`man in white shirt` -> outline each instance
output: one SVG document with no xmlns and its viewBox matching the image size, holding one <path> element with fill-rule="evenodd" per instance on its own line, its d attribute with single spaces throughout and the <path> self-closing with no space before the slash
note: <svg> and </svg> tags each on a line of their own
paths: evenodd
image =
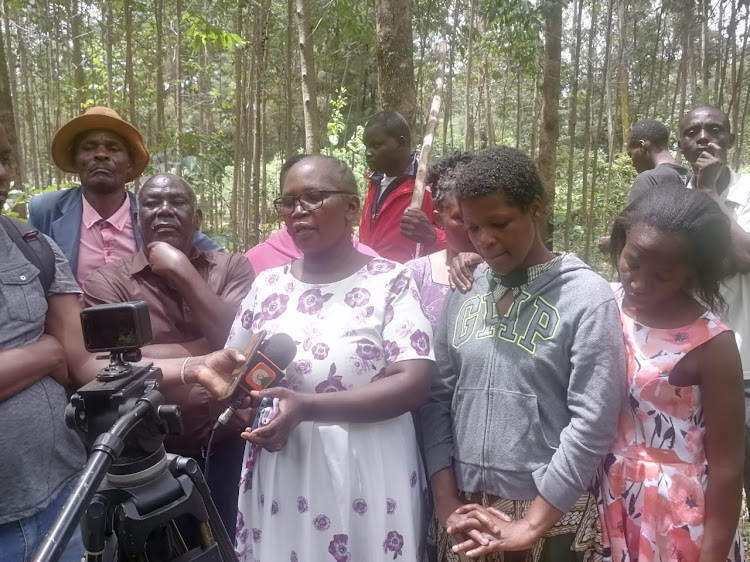
<svg viewBox="0 0 750 562">
<path fill-rule="evenodd" d="M 721 317 L 734 332 L 741 357 L 745 384 L 746 428 L 745 465 L 744 482 L 746 494 L 750 497 L 750 406 L 750 175 L 739 174 L 727 166 L 727 153 L 733 147 L 735 139 L 728 117 L 722 110 L 711 106 L 700 106 L 685 114 L 680 121 L 678 143 L 683 155 L 692 166 L 694 174 L 689 187 L 699 189 L 715 200 L 731 221 L 731 245 L 721 292 L 727 306 Z"/>
</svg>

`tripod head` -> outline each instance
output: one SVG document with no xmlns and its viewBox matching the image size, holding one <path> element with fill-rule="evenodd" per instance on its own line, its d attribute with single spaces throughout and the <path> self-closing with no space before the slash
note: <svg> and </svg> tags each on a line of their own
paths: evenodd
<svg viewBox="0 0 750 562">
<path fill-rule="evenodd" d="M 140 301 L 89 307 L 80 312 L 86 349 L 91 352 L 108 352 L 110 364 L 98 372 L 95 379 L 81 388 L 72 396 L 65 413 L 67 426 L 76 431 L 87 446 L 93 448 L 97 437 L 109 431 L 116 421 L 132 411 L 138 401 L 147 396 L 153 406 L 141 421 L 124 439 L 124 446 L 113 465 L 139 465 L 137 461 L 148 458 L 161 447 L 167 434 L 179 434 L 183 431 L 179 406 L 165 405 L 163 396 L 157 392 L 163 377 L 161 370 L 148 363 L 141 363 L 141 347 L 152 341 L 152 331 L 147 303 Z"/>
</svg>

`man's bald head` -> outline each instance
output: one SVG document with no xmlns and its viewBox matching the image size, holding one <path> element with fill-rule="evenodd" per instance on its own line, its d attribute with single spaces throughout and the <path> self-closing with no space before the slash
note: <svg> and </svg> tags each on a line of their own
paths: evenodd
<svg viewBox="0 0 750 562">
<path fill-rule="evenodd" d="M 679 123 L 680 135 L 682 135 L 683 127 L 693 119 L 696 114 L 709 112 L 714 114 L 718 117 L 719 116 L 728 133 L 731 133 L 731 124 L 728 116 L 722 109 L 709 105 L 701 105 L 691 110 L 682 116 Z"/>
<path fill-rule="evenodd" d="M 183 178 L 174 174 L 168 173 L 161 173 L 153 176 L 146 181 L 139 192 L 138 198 L 139 204 L 148 193 L 150 189 L 155 188 L 170 187 L 174 189 L 179 189 L 184 190 L 185 194 L 189 199 L 194 208 L 197 208 L 197 197 L 194 190 L 187 181 Z"/>
</svg>

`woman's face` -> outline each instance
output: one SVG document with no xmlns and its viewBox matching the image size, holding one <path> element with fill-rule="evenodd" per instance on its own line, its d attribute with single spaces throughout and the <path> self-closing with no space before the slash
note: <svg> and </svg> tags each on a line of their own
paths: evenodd
<svg viewBox="0 0 750 562">
<path fill-rule="evenodd" d="M 435 211 L 437 226 L 441 228 L 446 234 L 447 246 L 454 251 L 459 252 L 475 252 L 475 251 L 463 222 L 460 204 L 455 196 L 451 195 L 444 201 L 442 209 Z"/>
<path fill-rule="evenodd" d="M 292 212 L 284 218 L 284 222 L 296 246 L 304 253 L 321 253 L 333 248 L 343 240 L 351 237 L 351 228 L 359 210 L 359 199 L 357 195 L 345 193 L 323 194 L 324 199 L 320 207 L 309 211 L 297 201 Z M 297 197 L 312 190 L 335 191 L 347 190 L 342 184 L 340 175 L 333 162 L 320 158 L 308 157 L 293 166 L 285 176 L 281 191 L 282 196 L 292 196 Z"/>
<path fill-rule="evenodd" d="M 461 200 L 462 218 L 470 239 L 476 250 L 495 273 L 508 274 L 518 269 L 528 267 L 534 263 L 528 263 L 539 242 L 536 227 L 535 219 L 541 208 L 541 202 L 537 201 L 525 212 L 516 206 L 509 203 L 501 192 L 475 198 Z"/>
<path fill-rule="evenodd" d="M 691 262 L 688 244 L 683 236 L 665 233 L 644 223 L 637 223 L 627 232 L 626 243 L 618 259 L 618 269 L 627 305 L 637 310 L 652 310 L 684 290 L 689 289 L 695 272 Z"/>
</svg>

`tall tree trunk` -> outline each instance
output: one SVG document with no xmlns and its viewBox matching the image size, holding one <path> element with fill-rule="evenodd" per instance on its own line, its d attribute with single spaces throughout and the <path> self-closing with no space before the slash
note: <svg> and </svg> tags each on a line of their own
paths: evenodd
<svg viewBox="0 0 750 562">
<path fill-rule="evenodd" d="M 700 0 L 701 10 L 701 87 L 700 98 L 704 103 L 708 103 L 709 95 L 709 67 L 708 52 L 709 30 L 708 22 L 709 16 L 709 5 L 711 0 Z"/>
<path fill-rule="evenodd" d="M 522 70 L 520 64 L 519 65 L 516 78 L 516 117 L 515 140 L 515 148 L 519 149 L 521 133 L 521 126 L 523 115 L 522 90 Z"/>
<path fill-rule="evenodd" d="M 610 208 L 609 204 L 611 191 L 612 174 L 616 141 L 616 136 L 614 112 L 613 106 L 611 85 L 610 81 L 605 80 L 605 94 L 607 109 L 608 143 L 608 153 L 607 176 L 605 184 L 604 198 L 602 212 L 602 218 L 600 226 L 602 230 L 601 235 L 605 234 L 609 226 Z"/>
<path fill-rule="evenodd" d="M 61 66 L 61 47 L 65 42 L 61 36 L 59 25 L 53 25 L 51 33 L 52 40 L 48 42 L 47 56 L 49 72 L 48 77 L 53 76 L 59 77 L 62 73 Z M 65 108 L 62 91 L 61 80 L 57 79 L 53 80 L 49 78 L 48 83 L 53 83 L 52 92 L 52 98 L 51 102 L 54 108 L 54 130 L 58 130 L 62 123 L 62 116 Z M 55 166 L 51 166 L 55 185 L 60 185 L 62 182 L 62 171 Z M 49 11 L 51 8 L 49 1 L 47 5 Z M 50 136 L 45 135 L 45 138 L 50 138 Z"/>
<path fill-rule="evenodd" d="M 469 22 L 467 34 L 467 56 L 465 78 L 465 123 L 464 134 L 465 150 L 470 151 L 474 151 L 474 129 L 472 119 L 472 108 L 471 101 L 472 79 L 473 53 L 473 45 L 474 25 L 476 9 L 476 0 L 470 0 L 470 9 Z"/>
<path fill-rule="evenodd" d="M 449 43 L 449 56 L 448 79 L 445 106 L 445 112 L 443 122 L 443 143 L 442 152 L 446 154 L 446 150 L 448 135 L 448 128 L 450 123 L 450 146 L 454 148 L 452 123 L 453 113 L 453 84 L 454 70 L 455 44 L 457 40 L 457 33 L 460 0 L 454 0 L 453 19 L 453 25 L 451 28 L 451 39 Z"/>
<path fill-rule="evenodd" d="M 237 251 L 238 245 L 240 218 L 240 189 L 242 177 L 242 161 L 244 153 L 243 133 L 244 129 L 243 119 L 244 115 L 244 49 L 237 48 L 234 52 L 235 86 L 235 108 L 234 147 L 234 164 L 230 208 L 230 231 L 232 238 L 232 250 Z M 236 35 L 243 36 L 244 9 L 248 0 L 240 0 L 237 4 L 235 23 Z"/>
<path fill-rule="evenodd" d="M 619 24 L 620 52 L 618 74 L 618 95 L 620 103 L 620 111 L 622 138 L 622 151 L 626 150 L 626 145 L 631 125 L 630 106 L 630 102 L 629 97 L 630 93 L 629 80 L 627 43 L 628 9 L 627 3 L 623 1 L 619 6 Z"/>
<path fill-rule="evenodd" d="M 137 126 L 137 116 L 135 107 L 136 99 L 133 60 L 133 41 L 132 36 L 133 32 L 132 13 L 132 9 L 131 0 L 124 0 L 123 3 L 125 18 L 126 61 L 126 81 L 128 93 L 129 121 L 133 126 Z"/>
<path fill-rule="evenodd" d="M 164 0 L 156 0 L 155 13 L 156 37 L 156 67 L 155 86 L 156 108 L 157 140 L 165 145 L 163 156 L 163 164 L 166 170 L 168 165 L 167 152 L 165 140 L 166 140 L 165 100 L 164 91 L 164 79 L 163 62 L 164 58 L 163 39 L 163 28 Z"/>
<path fill-rule="evenodd" d="M 261 195 L 260 182 L 261 178 L 262 134 L 264 95 L 264 82 L 269 10 L 269 0 L 262 0 L 257 8 L 258 12 L 258 31 L 255 35 L 256 63 L 256 74 L 254 102 L 254 116 L 255 120 L 253 146 L 253 180 L 252 184 L 253 196 L 253 220 L 251 238 L 248 247 L 256 245 L 260 241 Z"/>
<path fill-rule="evenodd" d="M 419 93 L 418 98 L 418 104 L 415 111 L 414 120 L 415 132 L 423 130 L 425 124 L 423 112 L 425 105 L 424 99 L 425 65 L 426 65 L 425 56 L 427 42 L 431 31 L 427 26 L 431 23 L 434 0 L 423 0 L 427 3 L 424 13 L 420 13 L 421 3 L 418 1 L 414 3 L 415 9 L 419 12 L 414 15 L 414 20 L 419 23 L 419 64 L 416 81 Z"/>
<path fill-rule="evenodd" d="M 690 79 L 690 60 L 692 56 L 691 49 L 692 44 L 691 37 L 691 32 L 693 16 L 692 12 L 693 0 L 684 0 L 684 16 L 681 45 L 682 53 L 680 68 L 680 72 L 682 79 L 680 93 L 680 100 L 679 119 L 685 112 L 687 97 L 687 86 Z"/>
<path fill-rule="evenodd" d="M 25 105 L 24 113 L 27 144 L 28 148 L 33 172 L 34 188 L 42 188 L 42 180 L 41 159 L 39 151 L 37 129 L 34 117 L 35 113 L 33 105 L 33 97 L 31 93 L 30 74 L 28 60 L 29 56 L 24 38 L 19 34 L 17 37 L 20 60 L 20 74 L 23 81 L 23 85 Z"/>
<path fill-rule="evenodd" d="M 177 0 L 176 5 L 176 27 L 177 31 L 175 49 L 175 79 L 174 83 L 175 95 L 176 133 L 176 163 L 177 175 L 182 175 L 183 171 L 183 150 L 182 146 L 183 122 L 182 69 L 182 32 L 183 0 Z"/>
<path fill-rule="evenodd" d="M 559 109 L 562 23 L 562 4 L 552 0 L 547 2 L 545 24 L 545 52 L 542 88 L 542 132 L 540 140 L 540 145 L 538 165 L 541 178 L 544 184 L 547 198 L 546 221 L 547 225 L 545 242 L 548 248 L 552 249 L 554 232 L 554 209 L 557 157 L 557 146 L 559 134 Z"/>
<path fill-rule="evenodd" d="M 593 159 L 591 184 L 589 194 L 589 211 L 586 230 L 586 243 L 584 253 L 586 261 L 589 261 L 594 232 L 596 225 L 596 220 L 594 206 L 596 191 L 596 183 L 598 172 L 598 162 L 599 144 L 603 119 L 603 114 L 605 102 L 605 93 L 606 89 L 604 86 L 609 79 L 609 66 L 611 46 L 612 24 L 613 0 L 608 0 L 606 21 L 605 42 L 605 51 L 602 69 L 602 87 L 600 93 L 596 130 L 593 149 L 594 153 Z"/>
<path fill-rule="evenodd" d="M 725 0 L 719 0 L 719 16 L 717 20 L 717 30 L 715 44 L 716 51 L 720 56 L 717 56 L 714 83 L 714 90 L 713 103 L 720 107 L 721 105 L 720 87 L 722 80 L 723 82 L 722 74 L 725 70 L 726 59 L 720 55 L 723 52 L 723 29 Z"/>
<path fill-rule="evenodd" d="M 295 0 L 287 0 L 287 19 L 285 41 L 285 69 L 284 73 L 285 83 L 285 100 L 286 104 L 285 111 L 285 145 L 284 158 L 288 159 L 294 151 L 293 132 L 293 116 L 294 108 L 292 84 L 293 80 L 293 29 L 296 27 L 294 19 L 295 15 Z"/>
<path fill-rule="evenodd" d="M 744 20 L 744 30 L 740 60 L 738 72 L 735 81 L 730 105 L 731 115 L 731 121 L 736 129 L 740 121 L 739 112 L 741 93 L 741 87 L 744 76 L 744 64 L 749 32 L 748 26 L 750 17 L 750 7 L 746 6 L 746 12 Z M 732 157 L 732 167 L 735 169 L 739 168 L 741 153 L 741 143 L 736 141 Z"/>
<path fill-rule="evenodd" d="M 530 156 L 532 160 L 536 161 L 539 141 L 539 135 L 541 108 L 541 100 L 539 94 L 541 87 L 539 77 L 539 73 L 535 71 L 534 75 L 532 108 L 530 152 Z"/>
<path fill-rule="evenodd" d="M 315 66 L 312 30 L 310 23 L 309 4 L 308 0 L 296 0 L 299 40 L 300 62 L 303 109 L 305 129 L 305 149 L 307 153 L 316 153 L 320 151 L 320 142 L 319 121 L 317 99 L 317 77 L 315 71 Z"/>
<path fill-rule="evenodd" d="M 577 112 L 578 78 L 580 70 L 580 55 L 582 36 L 582 27 L 581 22 L 584 0 L 576 0 L 574 4 L 574 15 L 573 26 L 575 34 L 575 42 L 572 65 L 573 71 L 571 89 L 569 100 L 568 129 L 568 137 L 569 141 L 568 148 L 567 183 L 566 198 L 566 216 L 564 230 L 564 251 L 570 251 L 570 236 L 572 220 L 573 194 L 575 134 L 577 121 Z"/>
<path fill-rule="evenodd" d="M 376 26 L 377 44 L 378 94 L 380 109 L 395 111 L 402 114 L 414 131 L 416 122 L 416 100 L 410 3 L 399 0 L 377 0 Z"/>
<path fill-rule="evenodd" d="M 15 102 L 11 89 L 11 82 L 9 68 L 6 56 L 6 52 L 10 52 L 10 38 L 5 36 L 1 25 L 0 28 L 0 124 L 5 130 L 8 141 L 13 150 L 10 168 L 15 178 L 17 184 L 16 188 L 23 189 L 23 182 L 20 176 L 23 169 L 18 158 L 18 149 L 20 144 L 17 133 L 17 127 L 14 108 Z M 5 47 L 7 42 L 8 48 Z M 15 67 L 13 71 L 15 74 Z"/>
<path fill-rule="evenodd" d="M 748 88 L 745 94 L 745 99 L 743 107 L 743 118 L 740 125 L 738 138 L 737 140 L 738 146 L 736 150 L 738 154 L 737 158 L 740 162 L 742 159 L 742 155 L 744 151 L 745 125 L 747 119 L 748 111 L 750 108 L 750 88 Z"/>
<path fill-rule="evenodd" d="M 654 58 L 652 61 L 648 82 L 648 87 L 644 117 L 648 118 L 650 114 L 652 95 L 654 88 L 654 81 L 656 68 L 663 62 L 664 47 L 662 39 L 662 32 L 663 24 L 666 19 L 664 16 L 664 5 L 662 4 L 656 16 L 657 22 L 657 32 L 656 37 L 652 51 L 654 54 Z M 657 54 L 661 48 L 662 56 L 658 58 L 659 64 L 657 66 Z M 658 88 L 656 91 L 659 92 Z"/>
<path fill-rule="evenodd" d="M 595 77 L 594 76 L 594 42 L 597 26 L 597 2 L 592 0 L 591 21 L 588 37 L 587 64 L 587 73 L 586 75 L 587 85 L 585 109 L 583 162 L 582 181 L 581 209 L 583 225 L 587 227 L 590 221 L 588 205 L 588 187 L 589 159 L 591 144 L 591 122 L 592 112 L 591 103 L 593 98 Z"/>
<path fill-rule="evenodd" d="M 106 55 L 107 79 L 107 89 L 108 105 L 110 108 L 114 108 L 115 102 L 113 80 L 113 39 L 112 39 L 114 23 L 114 18 L 112 4 L 111 2 L 107 2 L 106 11 L 106 17 L 107 35 L 105 51 Z"/>
<path fill-rule="evenodd" d="M 496 142 L 495 135 L 495 129 L 492 110 L 492 100 L 490 95 L 491 89 L 491 76 L 487 53 L 484 54 L 484 78 L 483 82 L 485 106 L 485 118 L 487 130 L 487 145 L 490 147 L 495 146 Z M 503 106 L 505 109 L 505 85 L 507 85 L 507 79 L 504 79 L 503 98 Z M 503 109 L 502 113 L 504 125 L 505 110 Z"/>
<path fill-rule="evenodd" d="M 72 52 L 72 57 L 75 92 L 75 96 L 78 112 L 85 105 L 86 99 L 86 84 L 81 45 L 81 13 L 79 0 L 71 0 L 70 5 L 70 16 Z"/>
</svg>

